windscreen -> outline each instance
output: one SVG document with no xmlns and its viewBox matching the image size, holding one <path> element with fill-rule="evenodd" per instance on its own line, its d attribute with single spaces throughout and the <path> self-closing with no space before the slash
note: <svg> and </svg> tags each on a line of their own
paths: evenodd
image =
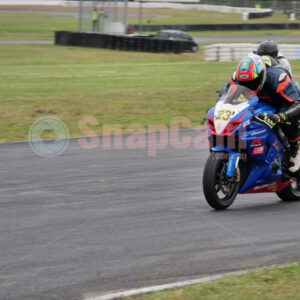
<svg viewBox="0 0 300 300">
<path fill-rule="evenodd" d="M 256 96 L 256 92 L 243 86 L 239 85 L 232 85 L 229 89 L 224 100 L 224 104 L 225 103 L 233 105 L 238 105 L 242 103 L 246 102 L 250 100 L 254 97 Z"/>
</svg>

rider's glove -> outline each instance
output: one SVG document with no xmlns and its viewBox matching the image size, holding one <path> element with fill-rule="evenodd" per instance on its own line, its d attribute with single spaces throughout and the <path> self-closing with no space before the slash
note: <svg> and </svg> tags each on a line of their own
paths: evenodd
<svg viewBox="0 0 300 300">
<path fill-rule="evenodd" d="M 286 123 L 287 118 L 285 114 L 284 113 L 274 114 L 268 114 L 266 113 L 262 114 L 262 113 L 258 115 L 259 118 L 270 125 L 272 128 L 279 123 L 283 124 Z"/>
</svg>

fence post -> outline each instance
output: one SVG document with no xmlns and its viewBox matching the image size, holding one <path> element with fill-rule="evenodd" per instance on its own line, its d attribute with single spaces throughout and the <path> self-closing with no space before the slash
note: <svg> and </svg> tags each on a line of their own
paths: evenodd
<svg viewBox="0 0 300 300">
<path fill-rule="evenodd" d="M 127 33 L 128 19 L 128 0 L 125 0 L 124 9 L 124 35 L 128 34 Z"/>
<path fill-rule="evenodd" d="M 84 0 L 80 0 L 79 5 L 79 29 L 78 27 L 79 32 L 82 32 L 82 8 L 83 10 L 82 5 L 82 1 Z"/>
<path fill-rule="evenodd" d="M 139 32 L 140 34 L 142 30 L 141 29 L 142 25 L 141 27 L 142 23 L 142 1 L 140 0 L 139 3 Z"/>
</svg>

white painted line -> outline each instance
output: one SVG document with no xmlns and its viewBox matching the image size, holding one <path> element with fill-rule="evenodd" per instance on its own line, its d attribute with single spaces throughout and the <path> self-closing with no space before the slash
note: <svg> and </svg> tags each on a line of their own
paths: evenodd
<svg viewBox="0 0 300 300">
<path fill-rule="evenodd" d="M 227 273 L 226 274 L 216 275 L 205 277 L 197 279 L 184 281 L 173 283 L 163 285 L 153 286 L 137 289 L 129 290 L 121 292 L 97 296 L 95 297 L 85 298 L 85 300 L 109 300 L 124 297 L 136 296 L 136 295 L 165 290 L 167 289 L 178 288 L 186 286 L 194 285 L 210 281 L 212 281 L 220 279 L 225 276 L 234 275 L 239 275 L 243 274 L 247 272 L 246 270 L 242 271 L 239 271 Z"/>
<path fill-rule="evenodd" d="M 138 289 L 134 289 L 121 292 L 118 292 L 107 294 L 91 297 L 85 297 L 84 300 L 110 300 L 118 298 L 134 296 L 141 294 L 145 294 L 147 293 L 160 291 L 168 289 L 177 288 L 194 285 L 211 281 L 214 281 L 222 278 L 226 276 L 232 276 L 241 275 L 246 273 L 250 271 L 259 272 L 270 269 L 275 268 L 283 268 L 289 266 L 295 266 L 299 264 L 298 262 L 293 262 L 295 263 L 290 263 L 286 264 L 269 266 L 256 269 L 249 269 L 231 272 L 220 274 L 199 278 L 197 279 L 178 282 L 168 284 L 146 287 Z"/>
</svg>

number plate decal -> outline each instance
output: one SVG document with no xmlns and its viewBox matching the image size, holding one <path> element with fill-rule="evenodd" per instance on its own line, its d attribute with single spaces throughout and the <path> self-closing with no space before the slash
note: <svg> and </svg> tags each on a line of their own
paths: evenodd
<svg viewBox="0 0 300 300">
<path fill-rule="evenodd" d="M 228 121 L 234 112 L 232 110 L 222 109 L 220 110 L 218 110 L 216 116 L 215 115 L 215 120 Z"/>
</svg>

